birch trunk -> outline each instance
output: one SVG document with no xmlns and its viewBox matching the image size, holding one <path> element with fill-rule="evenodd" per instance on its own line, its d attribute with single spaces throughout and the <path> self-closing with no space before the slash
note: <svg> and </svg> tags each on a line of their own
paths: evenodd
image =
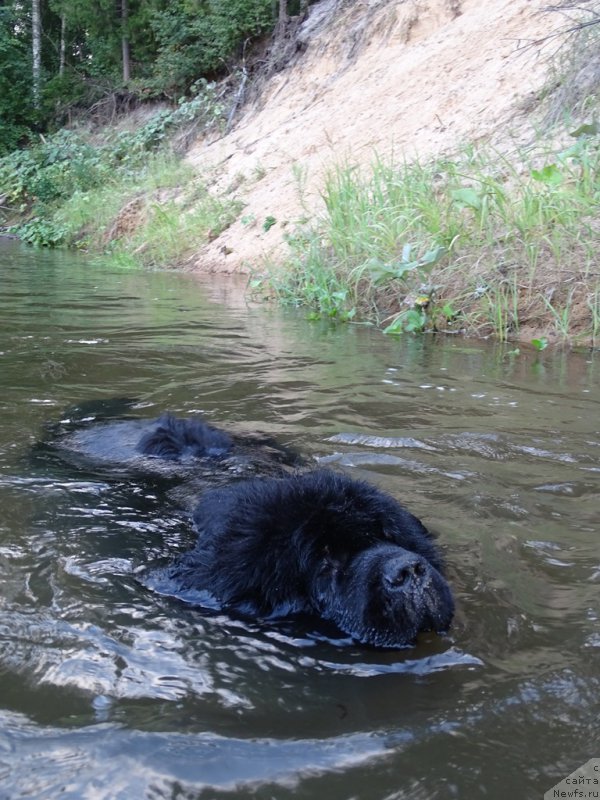
<svg viewBox="0 0 600 800">
<path fill-rule="evenodd" d="M 121 0 L 121 12 L 122 34 L 122 55 L 123 77 L 123 82 L 127 84 L 130 79 L 130 46 L 128 30 L 128 0 Z"/>
<path fill-rule="evenodd" d="M 61 16 L 61 34 L 60 43 L 59 66 L 59 74 L 61 77 L 64 73 L 65 65 L 66 37 L 66 16 L 64 12 Z"/>
<path fill-rule="evenodd" d="M 41 23 L 40 0 L 32 0 L 32 59 L 33 99 L 35 108 L 39 110 L 40 104 L 41 70 Z"/>
</svg>

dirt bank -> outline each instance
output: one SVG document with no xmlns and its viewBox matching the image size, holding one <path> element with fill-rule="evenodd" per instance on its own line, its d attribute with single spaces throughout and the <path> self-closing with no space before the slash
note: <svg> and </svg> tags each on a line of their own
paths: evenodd
<svg viewBox="0 0 600 800">
<path fill-rule="evenodd" d="M 217 190 L 234 192 L 247 204 L 239 220 L 198 252 L 192 262 L 199 271 L 244 272 L 268 259 L 276 262 L 284 253 L 283 233 L 307 212 L 302 208 L 299 186 L 311 211 L 318 210 L 323 171 L 334 162 L 368 162 L 376 151 L 381 155 L 393 153 L 397 159 L 429 156 L 454 149 L 463 143 L 489 139 L 501 144 L 514 137 L 523 143 L 534 137 L 530 113 L 547 78 L 546 52 L 532 42 L 542 37 L 557 20 L 542 12 L 547 0 L 421 0 L 323 0 L 313 6 L 299 33 L 304 51 L 293 64 L 270 79 L 258 103 L 248 108 L 233 130 L 218 141 L 197 143 L 188 156 L 201 173 L 214 175 Z"/>
</svg>

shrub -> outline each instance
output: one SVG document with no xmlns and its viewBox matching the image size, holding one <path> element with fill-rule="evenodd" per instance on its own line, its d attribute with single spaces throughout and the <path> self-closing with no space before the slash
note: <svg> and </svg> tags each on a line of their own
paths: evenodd
<svg viewBox="0 0 600 800">
<path fill-rule="evenodd" d="M 223 116 L 223 109 L 216 98 L 213 85 L 200 81 L 196 87 L 197 94 L 191 99 L 181 102 L 173 111 L 160 111 L 135 132 L 122 132 L 110 138 L 101 146 L 94 146 L 81 135 L 66 128 L 25 150 L 16 151 L 0 159 L 0 194 L 4 195 L 12 206 L 25 210 L 37 204 L 46 205 L 69 198 L 78 191 L 87 191 L 115 178 L 118 172 L 143 169 L 149 153 L 156 150 L 167 141 L 172 133 L 190 124 L 205 126 L 216 124 Z"/>
<path fill-rule="evenodd" d="M 272 0 L 211 0 L 204 13 L 199 14 L 197 9 L 185 0 L 175 0 L 165 10 L 156 12 L 152 15 L 151 22 L 158 44 L 158 54 L 154 69 L 154 81 L 161 90 L 168 94 L 175 95 L 187 92 L 198 75 L 211 76 L 221 73 L 229 60 L 242 48 L 244 41 L 272 29 L 274 21 Z"/>
</svg>

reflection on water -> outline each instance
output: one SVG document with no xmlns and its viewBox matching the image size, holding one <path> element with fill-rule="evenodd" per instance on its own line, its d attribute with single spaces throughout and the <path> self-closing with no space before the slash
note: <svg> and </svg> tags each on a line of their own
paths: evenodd
<svg viewBox="0 0 600 800">
<path fill-rule="evenodd" d="M 307 323 L 300 314 L 250 307 L 232 282 L 202 286 L 192 276 L 118 272 L 64 254 L 36 253 L 5 242 L 0 245 L 0 366 L 2 376 L 0 458 L 0 797 L 197 798 L 468 798 L 540 797 L 552 784 L 598 753 L 597 719 L 600 661 L 598 520 L 600 434 L 598 362 L 590 353 L 509 354 L 503 346 L 426 338 L 387 339 L 365 327 Z M 457 622 L 448 636 L 424 635 L 416 648 L 397 652 L 364 648 L 290 622 L 268 627 L 220 614 L 208 614 L 143 589 L 135 570 L 192 543 L 185 514 L 140 482 L 80 472 L 51 460 L 30 459 L 31 446 L 72 402 L 134 397 L 138 416 L 200 412 L 232 432 L 268 431 L 307 456 L 373 482 L 401 499 L 440 536 L 458 602 Z"/>
</svg>

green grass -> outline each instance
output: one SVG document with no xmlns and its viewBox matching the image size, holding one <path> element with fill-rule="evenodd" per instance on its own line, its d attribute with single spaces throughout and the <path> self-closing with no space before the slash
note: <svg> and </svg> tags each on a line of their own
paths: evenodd
<svg viewBox="0 0 600 800">
<path fill-rule="evenodd" d="M 311 314 L 366 319 L 385 325 L 386 332 L 460 329 L 470 333 L 493 334 L 503 340 L 518 335 L 521 325 L 543 324 L 560 339 L 598 337 L 598 305 L 585 297 L 598 297 L 600 228 L 597 222 L 600 193 L 600 136 L 592 131 L 572 138 L 568 146 L 556 151 L 538 145 L 536 153 L 517 151 L 508 156 L 483 148 L 468 148 L 456 158 L 423 163 L 376 159 L 367 171 L 346 163 L 331 170 L 323 184 L 321 213 L 288 235 L 289 254 L 285 262 L 253 277 L 253 288 L 270 292 L 282 302 L 308 306 Z"/>
<path fill-rule="evenodd" d="M 134 263 L 157 268 L 176 266 L 182 263 L 202 242 L 215 237 L 232 223 L 239 213 L 240 207 L 234 202 L 227 202 L 212 196 L 204 189 L 203 196 L 195 201 L 193 205 L 187 205 L 179 199 L 160 203 L 156 202 L 146 202 L 144 216 L 141 222 L 130 235 L 115 243 L 111 251 L 113 256 L 121 260 L 128 257 Z"/>
<path fill-rule="evenodd" d="M 85 192 L 77 192 L 68 200 L 57 207 L 51 218 L 64 232 L 64 243 L 94 251 L 105 252 L 122 265 L 140 265 L 158 268 L 174 266 L 182 262 L 205 238 L 215 236 L 232 222 L 240 211 L 240 205 L 236 201 L 212 196 L 189 165 L 167 154 L 158 154 L 149 158 L 144 168 L 134 175 L 118 175 L 102 187 Z"/>
</svg>

